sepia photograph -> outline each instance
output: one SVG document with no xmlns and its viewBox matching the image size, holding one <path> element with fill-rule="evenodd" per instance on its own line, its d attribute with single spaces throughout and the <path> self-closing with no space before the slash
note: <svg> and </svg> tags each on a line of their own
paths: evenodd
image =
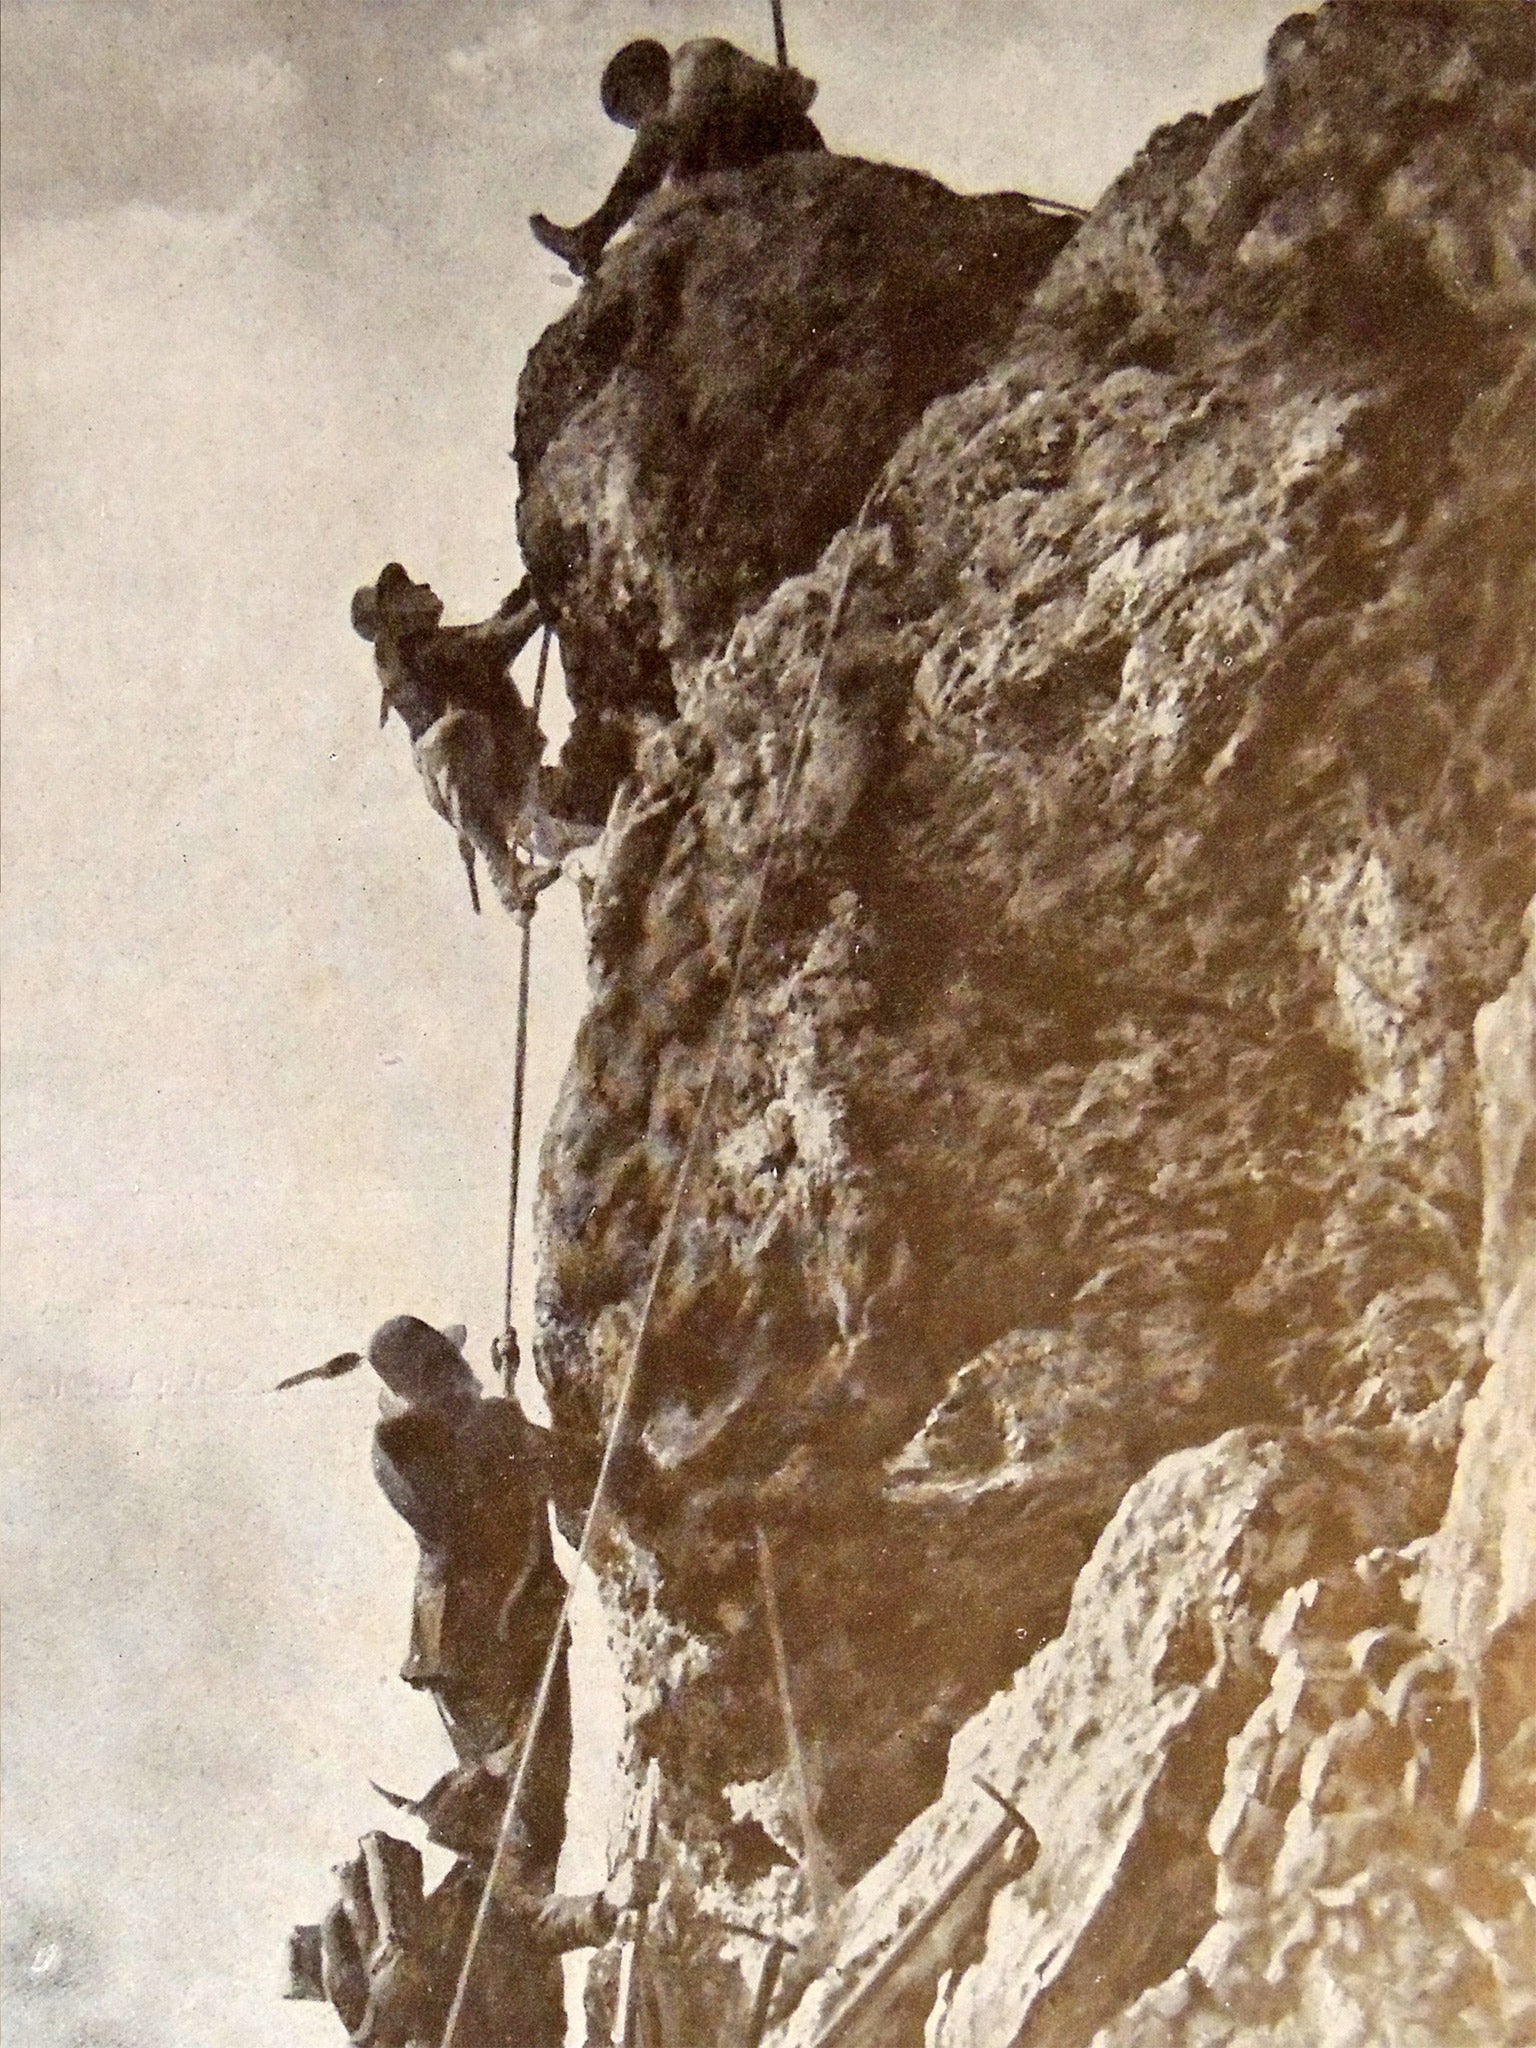
<svg viewBox="0 0 1536 2048">
<path fill-rule="evenodd" d="M 1524 2048 L 1536 2042 L 1536 0 L 407 0 L 3 0 L 3 792 L 0 2030 L 13 2048 Z"/>
</svg>

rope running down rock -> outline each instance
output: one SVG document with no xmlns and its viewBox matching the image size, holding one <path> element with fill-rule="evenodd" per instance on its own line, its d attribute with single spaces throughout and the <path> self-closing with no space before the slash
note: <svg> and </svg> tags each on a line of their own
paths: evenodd
<svg viewBox="0 0 1536 2048">
<path fill-rule="evenodd" d="M 804 698 L 785 775 L 736 954 L 734 969 L 704 1086 L 670 1200 L 589 1507 L 583 1525 L 567 1592 L 549 1645 L 486 1880 L 477 1906 L 440 2048 L 454 2048 L 474 1964 L 526 1784 L 535 1747 L 548 1707 L 573 1602 L 604 1504 L 615 1458 L 626 1430 L 651 1317 L 708 1122 L 756 930 L 788 812 L 789 802 L 803 765 L 829 654 L 839 630 L 874 492 L 870 490 L 850 531 L 849 552 L 839 581 L 816 666 Z"/>
</svg>

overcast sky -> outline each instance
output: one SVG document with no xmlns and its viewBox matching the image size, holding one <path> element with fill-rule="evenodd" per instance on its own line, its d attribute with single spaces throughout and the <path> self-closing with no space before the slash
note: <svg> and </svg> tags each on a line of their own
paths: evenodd
<svg viewBox="0 0 1536 2048">
<path fill-rule="evenodd" d="M 519 362 L 572 289 L 525 231 L 531 207 L 571 219 L 596 203 L 624 152 L 595 102 L 602 57 L 630 34 L 724 33 L 768 55 L 769 1 L 547 0 L 21 0 L 5 6 L 5 827 L 6 1949 L 9 2048 L 301 2048 L 341 2038 L 323 2011 L 273 2004 L 287 1925 L 324 1907 L 328 1865 L 381 1816 L 366 1777 L 420 1790 L 446 1759 L 435 1716 L 394 1678 L 404 1648 L 413 1544 L 373 1493 L 365 1449 L 374 1393 L 362 1378 L 275 1401 L 264 1390 L 403 1309 L 468 1324 L 480 1358 L 498 1321 L 514 934 L 502 917 L 471 918 L 451 838 L 424 805 L 398 727 L 380 736 L 366 650 L 347 631 L 347 594 L 392 555 L 435 582 L 455 616 L 482 615 L 516 577 L 510 437 Z M 1288 9 L 1269 0 L 787 0 L 793 57 L 822 82 L 816 115 L 834 148 L 918 164 L 968 190 L 1007 185 L 1090 202 L 1156 123 L 1256 84 L 1266 35 Z M 547 1114 L 582 994 L 575 912 L 558 890 L 540 918 L 531 1112 Z"/>
</svg>

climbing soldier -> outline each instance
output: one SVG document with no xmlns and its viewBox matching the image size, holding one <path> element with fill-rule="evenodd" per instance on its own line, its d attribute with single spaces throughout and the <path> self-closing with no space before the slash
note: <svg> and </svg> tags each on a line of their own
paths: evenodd
<svg viewBox="0 0 1536 2048">
<path fill-rule="evenodd" d="M 365 1356 L 384 1384 L 373 1444 L 373 1467 L 384 1494 L 417 1536 L 419 1555 L 409 1650 L 401 1676 L 433 1695 L 459 1761 L 420 1801 L 384 1795 L 424 1823 L 429 1837 L 458 1859 L 437 1890 L 424 1896 L 418 1852 L 388 1835 L 365 1836 L 358 1857 L 339 1869 L 340 1896 L 320 1930 L 296 1929 L 291 1950 L 295 1996 L 329 1998 L 358 2048 L 408 2048 L 440 2037 L 502 1829 L 512 1780 L 530 1732 L 544 1667 L 561 1620 L 566 1587 L 554 1560 L 547 1515 L 556 1464 L 550 1440 L 510 1398 L 484 1397 L 462 1350 L 463 1335 L 402 1315 L 376 1330 Z M 508 2039 L 556 2048 L 564 2036 L 558 1952 L 607 1940 L 647 1874 L 586 1900 L 553 1895 L 569 1776 L 571 1730 L 568 1681 L 562 1652 L 537 1731 L 482 1939 L 485 1958 L 459 2026 L 463 2048 L 500 2048 Z M 342 1376 L 364 1362 L 363 1354 L 346 1352 L 282 1384 Z M 509 1385 L 515 1368 L 514 1337 L 507 1337 L 497 1359 Z"/>
<path fill-rule="evenodd" d="M 763 64 L 720 38 L 702 38 L 682 44 L 672 56 L 661 43 L 646 38 L 627 44 L 609 62 L 601 81 L 601 104 L 611 120 L 637 132 L 628 160 L 600 209 L 576 227 L 562 229 L 540 213 L 530 219 L 535 237 L 583 277 L 595 270 L 607 243 L 632 216 L 642 200 L 668 179 L 685 183 L 719 171 L 750 168 L 780 154 L 825 150 L 823 139 L 807 113 L 817 91 L 815 83 L 790 67 Z"/>
<path fill-rule="evenodd" d="M 394 561 L 353 596 L 353 628 L 372 645 L 381 686 L 380 725 L 397 712 L 411 737 L 414 758 L 433 809 L 456 830 L 476 910 L 475 856 L 482 858 L 503 903 L 520 913 L 559 871 L 552 863 L 569 838 L 545 818 L 539 794 L 539 765 L 545 739 L 511 679 L 510 666 L 542 621 L 526 579 L 485 622 L 443 628 L 443 604 L 428 584 L 416 582 Z M 545 861 L 518 857 L 518 848 Z"/>
<path fill-rule="evenodd" d="M 337 1868 L 338 1896 L 320 1926 L 295 1928 L 290 1944 L 290 1997 L 329 2000 L 356 2048 L 439 2048 L 491 1865 L 491 1850 L 461 1857 L 432 1892 L 425 1893 L 420 1852 L 397 1838 L 375 1832 L 361 1838 L 358 1855 Z M 626 1932 L 633 1912 L 648 1905 L 657 1892 L 655 1868 L 640 1864 L 595 1895 L 559 1896 L 527 1885 L 514 1859 L 504 1858 L 488 1905 L 474 1970 L 455 2032 L 455 2048 L 560 2048 L 566 2036 L 558 1957 L 567 1950 L 601 1945 Z"/>
<path fill-rule="evenodd" d="M 367 1362 L 384 1383 L 372 1452 L 374 1473 L 386 1498 L 416 1534 L 419 1553 L 409 1650 L 401 1674 L 408 1685 L 432 1693 L 461 1764 L 477 1765 L 520 1737 L 566 1594 L 547 1527 L 555 1461 L 550 1434 L 528 1421 L 515 1399 L 484 1396 L 462 1349 L 462 1330 L 444 1332 L 413 1316 L 398 1316 L 373 1333 L 365 1355 L 349 1351 L 282 1383 L 284 1388 L 341 1375 Z M 544 1721 L 527 1800 L 534 1853 L 553 1870 L 561 1836 L 569 1751 L 569 1705 L 562 1667 Z"/>
</svg>

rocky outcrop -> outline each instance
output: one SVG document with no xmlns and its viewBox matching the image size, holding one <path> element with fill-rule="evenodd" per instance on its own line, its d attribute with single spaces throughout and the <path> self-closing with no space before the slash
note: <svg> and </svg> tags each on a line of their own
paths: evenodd
<svg viewBox="0 0 1536 2048">
<path fill-rule="evenodd" d="M 931 385 L 894 367 L 932 355 L 919 236 L 884 239 L 896 173 L 802 162 L 659 208 L 533 361 L 520 405 L 524 545 L 569 643 L 585 717 L 640 745 L 608 820 L 587 913 L 593 997 L 543 1156 L 539 1366 L 560 1430 L 591 1443 L 609 1418 L 716 1045 L 707 1147 L 655 1289 L 637 1413 L 599 1560 L 624 1661 L 636 1757 L 660 1757 L 667 1886 L 650 1945 L 656 1996 L 678 2043 L 734 2038 L 750 1991 L 750 1946 L 719 1923 L 776 1924 L 805 1939 L 778 1997 L 775 2039 L 808 2046 L 993 1816 L 966 1773 L 992 1774 L 1041 1838 L 1029 1871 L 1001 1862 L 869 2040 L 942 2044 L 1415 2040 L 1406 1989 L 1513 2024 L 1518 1899 L 1460 1900 L 1520 1837 L 1521 1711 L 1506 1657 L 1492 1707 L 1419 1614 L 1463 1406 L 1485 1372 L 1484 1160 L 1518 1180 L 1526 1153 L 1480 1137 L 1476 1018 L 1515 974 L 1536 867 L 1536 569 L 1529 535 L 1536 366 L 1536 64 L 1520 6 L 1345 2 L 1278 32 L 1261 94 L 1158 134 L 1028 295 L 1042 230 L 1017 204 L 966 202 L 1019 228 L 1007 332 L 968 333 Z M 813 1937 L 756 1565 L 756 1525 L 770 1537 L 818 1828 L 847 1901 Z M 823 359 L 776 298 L 799 264 L 832 273 L 857 275 Z M 1491 1450 L 1454 1556 L 1486 1577 L 1519 1448 Z M 1386 2019 L 1315 2030 L 1348 2001 L 1333 1939 Z M 1440 1910 L 1369 1906 L 1420 1867 L 1454 1900 Z"/>
<path fill-rule="evenodd" d="M 1524 1144 L 1536 1109 L 1536 1052 L 1530 955 L 1514 982 L 1476 1021 L 1487 1158 L 1484 1267 L 1490 1286 L 1492 1367 L 1466 1419 L 1449 1512 L 1434 1537 L 1403 1538 L 1432 1520 L 1445 1455 L 1432 1430 L 1391 1446 L 1358 1432 L 1235 1435 L 1167 1459 L 1129 1494 L 1077 1583 L 1067 1628 L 954 1740 L 946 1788 L 844 1902 L 840 1939 L 782 2032 L 783 2048 L 834 2038 L 848 2048 L 898 2039 L 924 2015 L 934 2044 L 1090 2042 L 1094 2048 L 1345 2048 L 1345 2044 L 1523 2041 L 1536 2023 L 1536 1906 L 1527 1877 L 1536 1818 L 1536 1610 L 1529 1578 L 1536 1496 L 1527 1481 L 1534 1344 L 1519 1328 L 1534 1207 Z M 990 1885 L 971 1884 L 969 1941 L 951 1925 L 898 1973 L 891 1964 L 982 1830 L 999 1783 L 1039 1821 L 1041 1854 L 1023 1878 L 993 1860 Z M 869 1995 L 889 1970 L 907 2005 Z"/>
<path fill-rule="evenodd" d="M 1490 1369 L 1467 1413 L 1448 1513 L 1435 1535 L 1358 1558 L 1351 1572 L 1307 1576 L 1272 1609 L 1261 1641 L 1275 1661 L 1268 1693 L 1228 1748 L 1222 1793 L 1207 1828 L 1213 1909 L 1184 1962 L 1094 2038 L 1094 2048 L 1331 2048 L 1354 2044 L 1514 2043 L 1536 2033 L 1536 1895 L 1529 1876 L 1536 1820 L 1536 1494 L 1532 1481 L 1536 1190 L 1530 1174 L 1530 1135 L 1536 1115 L 1536 1015 L 1530 953 L 1509 989 L 1476 1019 L 1485 1145 L 1483 1269 L 1488 1302 Z"/>
<path fill-rule="evenodd" d="M 812 566 L 931 399 L 969 384 L 1002 353 L 1026 300 L 1074 225 L 1011 194 L 964 198 L 915 171 L 815 154 L 780 157 L 750 172 L 721 173 L 665 192 L 641 213 L 636 234 L 615 246 L 570 313 L 534 347 L 520 383 L 517 419 L 520 541 L 546 615 L 557 621 L 577 730 L 565 756 L 572 807 L 600 824 L 615 782 L 633 754 L 635 717 L 676 712 L 674 668 L 720 648 L 735 622 L 788 576 Z"/>
<path fill-rule="evenodd" d="M 1220 1799 L 1225 1751 L 1259 1706 L 1276 1646 L 1265 1635 L 1275 1608 L 1301 1577 L 1348 1576 L 1355 1559 L 1407 1539 L 1438 1502 L 1433 1461 L 1393 1460 L 1393 1482 L 1383 1487 L 1381 1448 L 1367 1433 L 1238 1432 L 1164 1460 L 1129 1493 L 1078 1580 L 1065 1629 L 954 1739 L 945 1794 L 914 1823 L 844 1905 L 845 1936 L 833 1963 L 820 1972 L 782 2036 L 784 2048 L 809 2048 L 837 2018 L 852 1986 L 879 1971 L 921 1902 L 941 1886 L 955 1840 L 974 1835 L 983 1781 L 1017 1800 L 1042 1847 L 1027 1874 L 1011 1880 L 999 1868 L 978 1958 L 960 1975 L 964 1944 L 942 1958 L 952 1979 L 940 1999 L 935 2038 L 948 2044 L 1081 2042 L 1188 1955 L 1212 1919 L 1216 1872 L 1204 1825 Z M 869 2048 L 903 2037 L 874 2006 L 837 2039 Z"/>
</svg>

